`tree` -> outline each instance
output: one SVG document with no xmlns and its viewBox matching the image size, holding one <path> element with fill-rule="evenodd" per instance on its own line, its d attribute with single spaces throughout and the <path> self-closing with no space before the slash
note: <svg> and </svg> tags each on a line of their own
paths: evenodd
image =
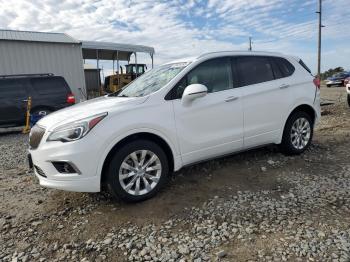
<svg viewBox="0 0 350 262">
<path fill-rule="evenodd" d="M 333 69 L 330 69 L 326 71 L 323 73 L 321 73 L 321 79 L 323 80 L 327 79 L 327 78 L 332 76 L 337 73 L 344 72 L 344 68 L 342 67 L 337 67 Z"/>
</svg>

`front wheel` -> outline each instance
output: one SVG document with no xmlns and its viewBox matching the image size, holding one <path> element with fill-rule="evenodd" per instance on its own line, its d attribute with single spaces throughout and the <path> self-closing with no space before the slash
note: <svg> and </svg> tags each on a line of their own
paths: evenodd
<svg viewBox="0 0 350 262">
<path fill-rule="evenodd" d="M 300 154 L 308 148 L 311 143 L 313 134 L 313 122 L 311 118 L 306 112 L 299 111 L 292 114 L 287 121 L 284 130 L 283 135 L 282 142 L 280 146 L 282 152 L 288 155 L 293 155 Z"/>
<path fill-rule="evenodd" d="M 169 170 L 167 157 L 162 148 L 152 141 L 142 140 L 136 140 L 125 145 L 118 149 L 109 163 L 107 174 L 107 185 L 111 193 L 116 197 L 128 202 L 136 202 L 145 200 L 154 196 L 165 184 L 167 182 Z"/>
</svg>

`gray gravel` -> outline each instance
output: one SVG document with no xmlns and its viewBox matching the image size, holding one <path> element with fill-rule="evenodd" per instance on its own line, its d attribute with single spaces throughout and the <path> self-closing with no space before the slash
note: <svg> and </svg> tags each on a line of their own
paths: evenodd
<svg viewBox="0 0 350 262">
<path fill-rule="evenodd" d="M 27 162 L 28 135 L 24 135 L 20 133 L 6 133 L 0 132 L 0 169 L 4 170 L 9 169 L 14 169 L 19 167 L 23 167 L 27 165 Z"/>
<path fill-rule="evenodd" d="M 47 219 L 58 231 L 70 226 L 64 222 L 66 218 L 74 214 L 82 215 L 70 233 L 78 237 L 81 226 L 90 222 L 84 219 L 84 215 L 92 212 L 103 199 L 97 199 L 84 206 L 79 206 L 73 210 L 68 209 L 49 215 L 41 215 L 28 222 L 17 223 L 10 217 L 2 217 L 0 221 L 2 238 L 0 256 L 0 261 L 28 261 L 35 260 L 44 261 L 46 255 L 53 253 L 57 254 L 55 261 L 77 260 L 82 261 L 104 261 L 112 250 L 122 253 L 128 261 L 196 261 L 233 260 L 234 256 L 231 252 L 232 245 L 252 246 L 251 260 L 271 261 L 350 261 L 350 235 L 349 220 L 342 218 L 350 213 L 350 165 L 335 168 L 334 173 L 301 172 L 281 173 L 278 179 L 280 183 L 290 185 L 288 190 L 278 187 L 273 190 L 249 191 L 241 191 L 225 197 L 214 196 L 199 207 L 185 208 L 183 212 L 162 223 L 139 226 L 131 222 L 124 224 L 118 228 L 111 227 L 107 233 L 89 239 L 58 243 L 41 243 L 41 236 L 38 230 Z M 26 252 L 14 252 L 13 235 L 18 239 L 31 239 Z M 278 168 L 279 160 L 266 159 L 266 170 L 261 175 L 267 174 L 272 168 Z M 317 147 L 315 153 L 303 158 L 307 161 L 317 161 Z M 264 248 L 259 248 L 259 242 L 264 242 Z M 330 151 L 326 151 L 325 155 L 332 156 Z M 320 170 L 325 167 L 319 165 Z"/>
</svg>

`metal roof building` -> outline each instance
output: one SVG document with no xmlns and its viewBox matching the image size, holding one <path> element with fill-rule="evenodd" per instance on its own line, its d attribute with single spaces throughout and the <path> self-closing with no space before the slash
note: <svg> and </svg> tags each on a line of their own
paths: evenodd
<svg viewBox="0 0 350 262">
<path fill-rule="evenodd" d="M 83 41 L 77 40 L 67 34 L 61 33 L 35 32 L 29 31 L 5 30 L 0 30 L 0 75 L 33 74 L 51 73 L 55 75 L 63 76 L 76 96 L 78 101 L 86 98 L 86 90 L 83 63 L 83 59 L 93 59 L 97 60 L 97 66 L 99 60 L 112 60 L 114 69 L 114 61 L 130 61 L 130 57 L 134 54 L 137 63 L 137 52 L 148 53 L 152 59 L 152 66 L 153 62 L 154 49 L 150 47 L 138 45 L 131 45 L 115 43 L 92 41 Z"/>
</svg>

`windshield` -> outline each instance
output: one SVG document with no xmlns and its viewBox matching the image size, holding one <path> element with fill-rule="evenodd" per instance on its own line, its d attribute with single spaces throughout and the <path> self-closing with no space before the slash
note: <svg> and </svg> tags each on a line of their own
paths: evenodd
<svg viewBox="0 0 350 262">
<path fill-rule="evenodd" d="M 132 82 L 128 85 L 122 90 L 118 93 L 112 94 L 112 95 L 120 97 L 140 97 L 145 96 L 157 91 L 168 83 L 188 65 L 187 63 L 175 63 L 173 64 L 167 64 L 151 70 L 147 72 Z"/>
</svg>

